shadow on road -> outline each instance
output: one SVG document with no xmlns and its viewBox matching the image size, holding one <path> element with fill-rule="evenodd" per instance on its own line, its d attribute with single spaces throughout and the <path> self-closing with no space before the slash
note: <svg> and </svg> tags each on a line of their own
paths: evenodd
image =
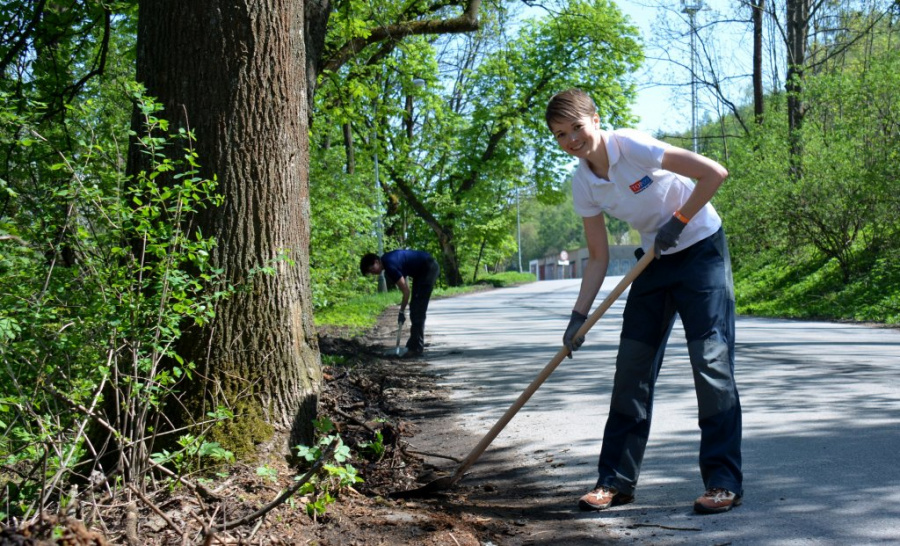
<svg viewBox="0 0 900 546">
<path fill-rule="evenodd" d="M 518 521 L 528 529 L 528 544 L 603 544 L 599 541 L 628 539 L 637 544 L 889 544 L 900 540 L 900 350 L 900 332 L 872 330 L 849 325 L 741 317 L 738 324 L 737 375 L 744 417 L 745 504 L 731 513 L 712 517 L 692 514 L 692 501 L 703 491 L 696 460 L 700 436 L 696 424 L 696 402 L 687 353 L 678 324 L 670 341 L 656 392 L 654 423 L 635 503 L 599 513 L 578 512 L 576 499 L 592 487 L 609 399 L 621 314 L 615 307 L 597 325 L 574 359 L 566 359 L 481 457 L 457 490 L 447 496 L 453 510 Z M 462 459 L 555 354 L 571 301 L 554 287 L 553 293 L 528 292 L 504 297 L 476 298 L 438 310 L 440 334 L 427 359 L 445 386 L 451 390 L 455 419 L 436 425 L 447 432 L 433 444 Z"/>
</svg>

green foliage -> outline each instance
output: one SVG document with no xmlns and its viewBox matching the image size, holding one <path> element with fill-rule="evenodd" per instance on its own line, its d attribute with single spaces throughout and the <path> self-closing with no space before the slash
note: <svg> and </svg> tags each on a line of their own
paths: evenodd
<svg viewBox="0 0 900 546">
<path fill-rule="evenodd" d="M 24 196 L 0 208 L 0 358 L 4 367 L 0 382 L 9 419 L 0 423 L 0 456 L 7 467 L 22 469 L 15 487 L 18 515 L 39 509 L 52 497 L 33 494 L 36 488 L 61 491 L 73 472 L 83 476 L 100 467 L 78 468 L 84 457 L 95 464 L 110 450 L 128 461 L 127 479 L 141 485 L 151 463 L 153 441 L 174 433 L 160 422 L 158 410 L 194 373 L 194 363 L 183 361 L 173 349 L 185 326 L 205 323 L 214 315 L 216 303 L 231 293 L 207 258 L 216 242 L 191 228 L 191 214 L 219 203 L 214 180 L 201 179 L 190 133 L 166 134 L 166 124 L 154 116 L 159 107 L 134 88 L 131 97 L 150 135 L 138 138 L 139 148 L 151 158 L 152 169 L 128 179 L 121 171 L 124 162 L 108 144 L 112 136 L 97 131 L 95 139 L 76 141 L 70 150 L 58 149 L 35 128 L 46 111 L 38 106 L 16 115 L 5 100 L 0 107 L 0 133 L 8 143 L 6 191 Z M 191 458 L 229 458 L 219 447 L 192 435 L 179 452 L 161 454 L 158 459 L 184 467 Z M 69 113 L 85 124 L 83 135 L 89 135 L 88 119 L 104 119 L 103 102 L 72 106 Z M 108 436 L 109 444 L 94 438 L 94 452 L 88 455 L 86 439 L 93 434 Z M 226 410 L 210 416 L 210 423 L 228 417 Z M 45 471 L 31 474 L 26 468 L 40 464 Z"/>
<path fill-rule="evenodd" d="M 523 23 L 507 45 L 498 45 L 498 51 L 484 58 L 468 79 L 466 120 L 457 129 L 460 143 L 465 143 L 446 176 L 435 182 L 435 188 L 458 208 L 440 212 L 441 217 L 458 218 L 457 225 L 469 227 L 459 231 L 459 254 L 480 255 L 483 239 L 470 239 L 475 227 L 489 224 L 490 219 L 507 217 L 505 235 L 513 235 L 514 180 L 531 195 L 550 202 L 557 201 L 561 183 L 566 180 L 558 167 L 569 162 L 551 138 L 543 117 L 544 107 L 552 94 L 569 87 L 581 87 L 594 95 L 601 119 L 615 125 L 627 124 L 631 119 L 627 104 L 634 93 L 628 75 L 641 61 L 640 44 L 635 40 L 636 33 L 614 5 L 604 2 L 568 2 L 556 16 Z M 516 251 L 515 245 L 510 241 L 509 257 Z M 576 221 L 574 232 L 580 231 L 580 221 Z M 441 164 L 441 173 L 449 170 Z"/>
<path fill-rule="evenodd" d="M 894 46 L 895 30 L 878 24 L 867 39 L 831 58 L 820 70 L 805 75 L 803 97 L 805 111 L 799 173 L 791 169 L 798 159 L 789 157 L 787 125 L 784 115 L 784 96 L 769 96 L 765 124 L 754 128 L 746 139 L 728 141 L 728 167 L 731 175 L 717 195 L 715 202 L 725 221 L 734 259 L 739 311 L 746 313 L 795 317 L 841 319 L 896 323 L 900 243 L 900 222 L 896 221 L 900 204 L 900 185 L 895 167 L 900 149 L 900 101 L 895 91 L 900 82 L 900 54 Z"/>
<path fill-rule="evenodd" d="M 374 461 L 380 461 L 385 452 L 385 447 L 383 441 L 383 434 L 379 431 L 375 431 L 374 438 L 371 442 L 364 442 L 359 444 L 358 446 L 362 452 L 369 455 Z"/>
<path fill-rule="evenodd" d="M 47 107 L 42 115 L 55 121 L 65 120 L 68 103 L 90 97 L 97 98 L 102 86 L 99 82 L 102 73 L 109 83 L 124 74 L 128 77 L 133 74 L 134 51 L 136 2 L 104 2 L 97 0 L 88 0 L 77 2 L 51 3 L 15 0 L 4 0 L 2 7 L 3 32 L 0 36 L 0 58 L 4 64 L 0 65 L 0 91 L 16 91 L 16 97 L 42 103 Z"/>
<path fill-rule="evenodd" d="M 264 478 L 273 483 L 277 481 L 277 470 L 267 465 L 262 466 L 257 468 L 255 473 L 259 476 Z"/>
<path fill-rule="evenodd" d="M 528 25 L 513 45 L 517 60 L 513 64 L 518 73 L 516 86 L 539 91 L 530 102 L 530 115 L 524 118 L 524 129 L 529 141 L 534 148 L 534 167 L 538 177 L 538 189 L 558 188 L 558 184 L 568 177 L 561 177 L 560 166 L 570 164 L 571 160 L 554 141 L 544 120 L 544 109 L 551 95 L 568 87 L 578 87 L 589 93 L 595 101 L 602 124 L 612 127 L 628 127 L 634 119 L 628 106 L 635 93 L 631 75 L 643 61 L 643 53 L 637 29 L 631 25 L 615 5 L 604 1 L 580 1 L 567 3 L 560 13 Z M 548 86 L 537 90 L 535 83 L 548 79 Z"/>
<path fill-rule="evenodd" d="M 364 294 L 353 298 L 341 301 L 329 307 L 320 310 L 315 314 L 316 326 L 337 328 L 341 330 L 342 335 L 352 336 L 361 334 L 375 325 L 379 316 L 388 308 L 399 304 L 401 296 L 399 290 L 393 289 L 387 292 L 379 293 Z M 467 293 L 475 289 L 473 285 L 458 287 L 441 287 L 434 289 L 432 299 Z"/>
<path fill-rule="evenodd" d="M 567 185 L 564 194 L 564 199 L 559 203 L 546 204 L 536 199 L 525 202 L 522 208 L 521 220 L 522 228 L 522 255 L 524 263 L 534 259 L 539 259 L 551 254 L 557 254 L 562 250 L 580 248 L 585 245 L 583 225 L 580 217 L 574 211 L 571 194 L 571 185 Z"/>
<path fill-rule="evenodd" d="M 894 92 L 900 83 L 900 55 L 895 50 L 887 52 L 869 65 L 855 70 L 845 67 L 841 71 L 827 72 L 807 78 L 805 95 L 810 105 L 805 117 L 803 136 L 804 141 L 803 176 L 784 189 L 785 199 L 791 205 L 782 207 L 785 228 L 791 231 L 797 244 L 813 246 L 826 256 L 837 261 L 845 283 L 862 270 L 853 252 L 858 243 L 869 249 L 882 249 L 893 243 L 900 234 L 897 219 L 900 202 L 895 164 L 898 157 L 897 138 L 900 134 L 900 101 Z"/>
<path fill-rule="evenodd" d="M 310 252 L 310 264 L 313 304 L 317 310 L 322 309 L 360 293 L 372 290 L 371 284 L 359 272 L 358 266 L 360 257 L 376 248 L 375 225 L 376 206 L 370 184 L 363 176 L 345 174 L 334 170 L 334 165 L 341 165 L 340 148 L 333 148 L 311 153 L 310 178 L 311 215 Z"/>
<path fill-rule="evenodd" d="M 303 445 L 294 446 L 298 457 L 310 464 L 323 456 L 322 447 L 331 445 L 333 441 L 337 440 L 337 446 L 332 455 L 333 463 L 327 462 L 322 465 L 322 471 L 301 487 L 299 491 L 302 495 L 306 495 L 309 499 L 306 505 L 307 514 L 313 518 L 325 514 L 327 506 L 335 502 L 337 494 L 349 487 L 364 480 L 358 476 L 357 470 L 351 465 L 345 463 L 351 456 L 349 447 L 345 445 L 338 435 L 330 434 L 335 429 L 333 424 L 327 417 L 314 421 L 315 428 L 320 436 L 317 445 L 311 447 Z"/>
<path fill-rule="evenodd" d="M 204 465 L 206 461 L 234 463 L 235 458 L 233 453 L 225 449 L 218 443 L 205 441 L 192 435 L 182 435 L 177 441 L 181 449 L 171 452 L 165 449 L 151 455 L 150 460 L 159 465 L 170 465 L 180 475 L 200 470 Z"/>
<path fill-rule="evenodd" d="M 323 367 L 332 367 L 344 365 L 347 361 L 347 357 L 343 355 L 326 354 L 322 354 L 321 359 Z"/>
<path fill-rule="evenodd" d="M 634 93 L 630 73 L 642 59 L 636 31 L 612 3 L 603 1 L 563 3 L 546 19 L 510 25 L 506 4 L 485 4 L 480 11 L 481 31 L 472 35 L 406 39 L 377 63 L 344 66 L 339 73 L 324 73 L 318 93 L 314 141 L 322 144 L 312 149 L 324 189 L 354 181 L 366 190 L 375 187 L 375 156 L 379 163 L 379 179 L 385 193 L 337 191 L 352 196 L 345 207 L 340 199 L 333 205 L 341 211 L 339 219 L 320 212 L 323 234 L 334 235 L 337 247 L 352 249 L 350 253 L 336 253 L 330 264 L 345 262 L 363 245 L 373 249 L 374 219 L 369 210 L 384 210 L 385 248 L 417 248 L 444 255 L 444 280 L 451 286 L 474 280 L 484 271 L 503 271 L 517 253 L 515 234 L 517 192 L 557 202 L 562 181 L 558 161 L 562 155 L 550 138 L 543 120 L 543 109 L 551 94 L 567 87 L 580 86 L 594 92 L 603 120 L 620 125 L 632 119 L 627 106 Z M 363 18 L 370 13 L 365 5 L 355 5 L 329 21 L 330 39 L 337 45 L 367 28 Z M 321 276 L 323 306 L 358 287 L 354 278 L 338 267 L 326 266 L 337 274 Z M 347 150 L 355 152 L 351 172 L 340 172 L 349 166 Z M 330 144 L 340 141 L 347 147 L 338 154 Z M 400 8 L 391 4 L 378 7 L 386 13 Z M 340 131 L 348 123 L 352 142 Z M 323 247 L 314 240 L 314 256 Z"/>
</svg>

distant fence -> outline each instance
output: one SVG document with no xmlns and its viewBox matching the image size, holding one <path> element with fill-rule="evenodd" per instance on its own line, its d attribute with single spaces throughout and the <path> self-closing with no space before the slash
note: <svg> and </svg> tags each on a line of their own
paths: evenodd
<svg viewBox="0 0 900 546">
<path fill-rule="evenodd" d="M 529 271 L 536 276 L 537 280 L 551 280 L 581 278 L 589 255 L 587 248 L 582 248 L 577 250 L 565 252 L 567 260 L 562 260 L 560 255 L 548 256 L 538 260 L 530 260 L 529 265 Z M 635 264 L 637 260 L 634 253 L 638 245 L 615 245 L 610 247 L 610 261 L 607 274 L 612 276 L 625 275 Z"/>
</svg>

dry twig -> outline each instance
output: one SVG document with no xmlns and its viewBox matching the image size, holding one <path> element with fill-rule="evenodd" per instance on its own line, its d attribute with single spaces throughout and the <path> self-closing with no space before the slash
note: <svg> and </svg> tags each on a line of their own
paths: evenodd
<svg viewBox="0 0 900 546">
<path fill-rule="evenodd" d="M 155 513 L 163 519 L 169 527 L 173 529 L 177 533 L 182 534 L 182 528 L 177 525 L 151 501 L 146 497 L 136 488 L 132 484 L 127 484 L 128 488 L 146 505 Z"/>
</svg>

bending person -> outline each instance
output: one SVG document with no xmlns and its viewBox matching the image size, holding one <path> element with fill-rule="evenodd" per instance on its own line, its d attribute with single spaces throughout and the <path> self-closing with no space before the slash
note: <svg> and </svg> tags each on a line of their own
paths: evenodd
<svg viewBox="0 0 900 546">
<path fill-rule="evenodd" d="M 411 325 L 410 336 L 406 344 L 408 350 L 403 357 L 417 357 L 423 354 L 425 345 L 424 328 L 428 306 L 433 289 L 440 274 L 439 263 L 426 251 L 400 249 L 388 252 L 381 256 L 371 253 L 363 255 L 360 262 L 360 270 L 362 274 L 378 275 L 383 272 L 387 280 L 395 284 L 403 292 L 398 317 L 398 324 L 402 325 L 406 320 L 405 312 L 409 304 Z M 411 288 L 407 278 L 412 279 Z"/>
</svg>

